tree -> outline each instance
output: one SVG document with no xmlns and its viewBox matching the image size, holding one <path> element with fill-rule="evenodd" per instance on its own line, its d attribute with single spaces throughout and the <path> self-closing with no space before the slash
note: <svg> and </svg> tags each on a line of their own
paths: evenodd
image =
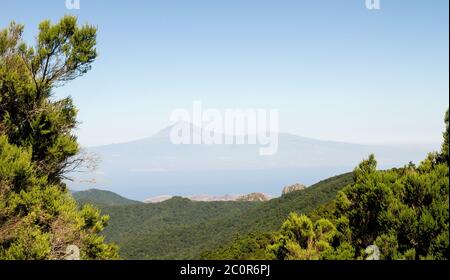
<svg viewBox="0 0 450 280">
<path fill-rule="evenodd" d="M 417 166 L 409 164 L 401 168 L 384 171 L 377 171 L 375 158 L 371 155 L 368 160 L 363 161 L 355 170 L 355 182 L 339 193 L 336 200 L 336 217 L 342 217 L 348 219 L 351 233 L 350 240 L 356 246 L 357 257 L 361 257 L 361 252 L 365 247 L 374 244 L 380 248 L 382 258 L 387 259 L 431 259 L 449 259 L 449 243 L 448 239 L 449 223 L 449 178 L 448 155 L 448 110 L 445 119 L 446 127 L 441 153 L 431 153 Z"/>
<path fill-rule="evenodd" d="M 299 215 L 295 213 L 291 213 L 288 218 L 283 224 L 280 231 L 275 238 L 273 243 L 267 247 L 267 253 L 270 258 L 281 260 L 307 260 L 330 259 L 351 259 L 354 254 L 354 249 L 350 244 L 346 243 L 339 244 L 336 249 L 332 247 L 338 240 L 338 232 L 334 224 L 328 220 L 323 218 L 318 220 L 314 223 L 305 215 Z"/>
<path fill-rule="evenodd" d="M 440 157 L 440 161 L 443 163 L 447 163 L 448 165 L 449 155 L 449 142 L 448 144 L 449 138 L 449 112 L 448 109 L 445 115 L 445 119 L 446 129 L 443 134 L 444 141 L 443 142 Z"/>
<path fill-rule="evenodd" d="M 0 259 L 64 259 L 66 247 L 71 244 L 76 245 L 81 249 L 81 257 L 87 259 L 118 258 L 116 245 L 105 244 L 103 238 L 97 235 L 107 223 L 108 217 L 100 215 L 99 211 L 90 206 L 85 206 L 79 211 L 64 182 L 67 177 L 67 173 L 76 168 L 82 163 L 82 159 L 78 158 L 79 146 L 72 130 L 77 126 L 76 117 L 77 111 L 70 97 L 54 100 L 53 95 L 54 89 L 86 73 L 97 56 L 96 49 L 96 28 L 88 25 L 78 26 L 76 17 L 66 16 L 55 25 L 47 21 L 40 23 L 36 46 L 31 47 L 22 41 L 23 26 L 13 23 L 6 29 L 0 32 Z"/>
<path fill-rule="evenodd" d="M 39 32 L 36 47 L 28 47 L 22 40 L 23 26 L 14 23 L 0 33 L 0 75 L 1 79 L 0 88 L 0 123 L 2 123 L 2 134 L 7 135 L 11 144 L 26 147 L 31 147 L 32 159 L 41 174 L 46 175 L 50 183 L 61 183 L 66 173 L 76 166 L 77 161 L 74 157 L 80 150 L 72 131 L 76 125 L 76 117 L 77 111 L 70 97 L 55 101 L 51 99 L 54 88 L 82 75 L 88 71 L 97 55 L 95 48 L 96 40 L 96 28 L 86 25 L 78 28 L 76 17 L 66 16 L 57 24 L 53 25 L 48 21 L 42 22 L 39 26 Z"/>
<path fill-rule="evenodd" d="M 361 259 L 366 258 L 367 248 L 379 248 L 381 259 L 449 259 L 449 177 L 448 154 L 448 110 L 445 117 L 446 128 L 442 149 L 439 153 L 431 153 L 417 166 L 410 163 L 401 168 L 386 170 L 377 170 L 377 163 L 373 154 L 363 161 L 354 170 L 354 182 L 339 192 L 334 201 L 319 209 L 313 215 L 316 219 L 315 224 L 306 216 L 293 213 L 283 224 L 275 240 L 267 249 L 270 257 L 277 259 Z M 327 219 L 321 218 L 319 214 L 326 215 Z"/>
</svg>

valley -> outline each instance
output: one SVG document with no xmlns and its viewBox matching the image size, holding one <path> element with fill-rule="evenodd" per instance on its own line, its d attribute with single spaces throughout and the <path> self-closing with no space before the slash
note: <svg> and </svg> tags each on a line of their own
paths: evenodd
<svg viewBox="0 0 450 280">
<path fill-rule="evenodd" d="M 266 201 L 192 201 L 187 198 L 174 197 L 160 203 L 147 203 L 137 202 L 130 204 L 128 199 L 123 200 L 124 204 L 120 205 L 109 203 L 100 195 L 94 197 L 88 202 L 100 208 L 104 214 L 108 214 L 110 218 L 109 224 L 103 233 L 108 241 L 117 243 L 120 248 L 121 257 L 128 259 L 198 259 L 205 252 L 225 245 L 233 241 L 236 237 L 255 232 L 275 231 L 291 212 L 308 213 L 333 199 L 339 190 L 352 182 L 352 173 L 345 173 L 314 184 L 305 189 L 291 192 L 279 197 Z M 86 192 L 77 192 L 73 195 L 79 203 L 86 203 Z M 109 196 L 108 192 L 104 193 Z"/>
</svg>

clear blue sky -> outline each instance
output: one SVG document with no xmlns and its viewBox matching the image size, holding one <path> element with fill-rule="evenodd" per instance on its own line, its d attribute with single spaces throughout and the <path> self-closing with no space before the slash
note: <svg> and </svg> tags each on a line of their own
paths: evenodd
<svg viewBox="0 0 450 280">
<path fill-rule="evenodd" d="M 29 42 L 33 41 L 39 22 L 44 19 L 57 20 L 65 14 L 77 14 L 81 23 L 87 22 L 98 26 L 98 51 L 100 56 L 86 76 L 56 90 L 58 96 L 72 95 L 80 111 L 79 116 L 81 123 L 77 132 L 81 143 L 88 146 L 126 141 L 148 136 L 167 126 L 169 115 L 174 108 L 190 108 L 193 100 L 202 100 L 204 107 L 225 108 L 278 108 L 280 112 L 281 130 L 314 138 L 364 143 L 415 142 L 440 142 L 444 112 L 448 106 L 449 74 L 448 0 L 381 0 L 381 11 L 372 11 L 365 9 L 365 0 L 269 0 L 218 0 L 214 1 L 178 0 L 141 1 L 81 0 L 81 10 L 66 10 L 65 0 L 0 0 L 0 27 L 6 27 L 11 20 L 27 25 L 26 37 Z"/>
</svg>

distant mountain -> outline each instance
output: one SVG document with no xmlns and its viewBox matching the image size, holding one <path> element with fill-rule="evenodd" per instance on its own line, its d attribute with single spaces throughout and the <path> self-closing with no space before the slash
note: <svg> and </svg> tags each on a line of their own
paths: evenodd
<svg viewBox="0 0 450 280">
<path fill-rule="evenodd" d="M 180 197 L 188 199 L 192 201 L 198 201 L 202 202 L 213 201 L 236 201 L 238 197 L 241 197 L 238 195 L 228 195 L 230 194 L 218 196 L 210 195 L 204 194 L 206 195 L 196 195 L 180 196 Z M 157 203 L 165 201 L 174 197 L 176 196 L 166 195 L 161 195 L 163 196 L 158 196 L 149 198 L 145 200 L 144 201 L 144 202 L 149 203 Z"/>
<path fill-rule="evenodd" d="M 220 196 L 208 195 L 197 195 L 183 196 L 181 197 L 186 198 L 192 201 L 204 201 L 202 202 L 213 201 L 265 201 L 269 200 L 274 197 L 269 195 L 261 193 L 253 193 L 245 195 L 231 195 L 229 194 Z M 144 200 L 145 203 L 157 203 L 165 201 L 175 197 L 170 195 L 163 195 L 154 197 Z"/>
<path fill-rule="evenodd" d="M 131 200 L 109 191 L 107 191 L 96 189 L 90 189 L 85 191 L 79 191 L 73 192 L 73 196 L 79 204 L 83 204 L 88 203 L 96 205 L 108 206 L 131 205 L 143 203 L 142 202 Z"/>
<path fill-rule="evenodd" d="M 371 153 L 375 154 L 381 169 L 401 166 L 410 161 L 417 162 L 425 157 L 429 148 L 399 146 L 395 147 L 362 145 L 312 139 L 284 133 L 279 134 L 278 153 L 272 156 L 259 156 L 260 145 L 206 145 L 174 145 L 170 140 L 171 126 L 151 137 L 131 142 L 91 148 L 87 150 L 96 154 L 100 157 L 100 163 L 95 173 L 80 175 L 74 173 L 75 183 L 69 185 L 74 189 L 81 190 L 87 187 L 96 188 L 101 186 L 124 196 L 143 201 L 146 198 L 170 194 L 186 196 L 205 193 L 216 196 L 233 193 L 244 193 L 261 192 L 276 196 L 280 194 L 279 185 L 289 185 L 299 182 L 309 185 L 321 179 L 350 171 Z M 198 128 L 190 126 L 192 133 L 201 133 Z"/>
<path fill-rule="evenodd" d="M 149 198 L 144 200 L 145 203 L 158 203 L 169 200 L 170 199 L 176 196 L 170 195 L 160 195 L 162 196 L 157 196 Z"/>
<path fill-rule="evenodd" d="M 180 197 L 175 197 L 160 203 L 143 203 L 127 205 L 108 206 L 103 204 L 99 206 L 103 213 L 110 215 L 109 225 L 104 232 L 107 240 L 115 242 L 120 246 L 121 257 L 128 259 L 195 259 L 200 257 L 202 253 L 229 243 L 238 235 L 244 235 L 251 232 L 264 232 L 278 229 L 283 220 L 288 216 L 290 212 L 309 213 L 318 207 L 331 201 L 342 188 L 353 181 L 351 172 L 343 175 L 333 177 L 315 184 L 301 191 L 294 191 L 268 201 L 224 201 L 200 202 Z M 254 198 L 259 195 L 251 194 Z"/>
</svg>

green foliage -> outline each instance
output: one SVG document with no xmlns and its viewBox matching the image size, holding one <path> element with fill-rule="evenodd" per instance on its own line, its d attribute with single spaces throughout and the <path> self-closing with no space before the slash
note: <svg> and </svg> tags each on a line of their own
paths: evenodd
<svg viewBox="0 0 450 280">
<path fill-rule="evenodd" d="M 15 233 L 16 235 L 17 241 L 12 243 L 7 249 L 0 254 L 0 259 L 9 260 L 25 259 L 28 260 L 39 260 L 44 259 L 51 254 L 51 238 L 50 234 L 42 232 L 41 228 L 35 226 L 28 228 L 22 228 Z"/>
<path fill-rule="evenodd" d="M 176 197 L 161 203 L 151 204 L 140 204 L 116 206 L 100 206 L 103 212 L 108 213 L 111 217 L 109 227 L 103 232 L 107 239 L 120 245 L 120 256 L 129 259 L 186 259 L 197 258 L 200 253 L 212 247 L 218 246 L 224 241 L 232 238 L 238 230 L 236 217 L 240 216 L 261 204 L 260 202 L 195 202 L 185 198 Z"/>
<path fill-rule="evenodd" d="M 76 202 L 71 196 L 63 182 L 65 174 L 80 164 L 82 160 L 76 158 L 79 148 L 72 131 L 76 124 L 76 110 L 70 98 L 55 101 L 52 97 L 53 88 L 86 73 L 95 58 L 96 30 L 89 26 L 78 27 L 76 17 L 66 16 L 58 23 L 53 25 L 48 21 L 43 22 L 39 27 L 36 47 L 29 47 L 22 40 L 23 26 L 12 23 L 7 29 L 0 31 L 0 259 L 63 259 L 68 245 L 77 245 L 81 250 L 82 257 L 89 259 L 118 258 L 116 246 L 105 244 L 102 237 L 97 235 L 106 225 L 108 217 L 101 217 L 99 211 L 91 207 L 85 207 L 79 211 Z"/>
<path fill-rule="evenodd" d="M 86 25 L 78 28 L 76 17 L 66 16 L 58 23 L 53 25 L 48 21 L 42 22 L 39 26 L 39 32 L 36 47 L 29 47 L 21 40 L 24 26 L 12 23 L 9 28 L 0 32 L 0 113 L 1 133 L 8 136 L 9 142 L 18 146 L 31 148 L 33 160 L 42 176 L 47 176 L 50 183 L 60 183 L 65 174 L 73 163 L 73 157 L 78 153 L 79 149 L 76 139 L 71 133 L 76 125 L 76 117 L 77 111 L 70 97 L 59 100 L 51 100 L 53 88 L 84 74 L 88 71 L 97 54 L 95 49 L 96 39 L 96 28 Z"/>
<path fill-rule="evenodd" d="M 229 246 L 222 246 L 222 247 L 204 252 L 201 254 L 200 259 L 213 260 L 264 260 L 272 258 L 266 253 L 266 247 L 273 242 L 274 238 L 273 234 L 269 233 L 249 233 L 249 234 L 242 236 L 237 235 L 233 241 Z"/>
<path fill-rule="evenodd" d="M 105 229 L 104 234 L 107 239 L 120 245 L 120 256 L 129 259 L 178 259 L 207 258 L 226 259 L 226 255 L 234 258 L 265 259 L 266 238 L 271 234 L 257 237 L 257 241 L 242 247 L 237 245 L 233 248 L 227 248 L 235 238 L 250 240 L 246 235 L 256 232 L 274 231 L 281 226 L 284 219 L 293 211 L 308 213 L 320 205 L 331 200 L 339 190 L 352 181 L 352 174 L 348 173 L 331 178 L 318 183 L 304 190 L 290 193 L 281 197 L 265 202 L 196 202 L 177 197 L 162 203 L 108 206 L 101 203 L 94 204 L 110 215 L 109 226 Z M 213 249 L 221 247 L 222 253 L 216 253 Z M 85 202 L 81 198 L 79 203 Z"/>
<path fill-rule="evenodd" d="M 201 257 L 205 259 L 262 259 L 273 258 L 273 255 L 267 253 L 265 249 L 268 245 L 272 244 L 277 236 L 273 232 L 280 228 L 284 220 L 292 212 L 308 214 L 319 217 L 313 221 L 320 219 L 319 215 L 323 212 L 329 211 L 331 200 L 336 196 L 337 192 L 353 181 L 353 173 L 347 173 L 341 175 L 329 178 L 300 191 L 289 193 L 281 197 L 263 203 L 259 206 L 247 212 L 238 218 L 234 217 L 231 218 L 232 223 L 222 222 L 221 226 L 217 225 L 216 227 L 225 227 L 224 231 L 230 228 L 241 234 L 232 240 L 223 238 L 217 248 L 212 248 L 202 253 Z M 254 236 L 257 242 L 253 241 Z M 320 212 L 316 209 L 322 209 Z"/>
<path fill-rule="evenodd" d="M 353 247 L 348 243 L 339 244 L 335 249 L 332 244 L 336 244 L 338 232 L 333 223 L 326 219 L 319 219 L 314 223 L 305 215 L 298 215 L 292 212 L 289 217 L 283 224 L 280 231 L 276 236 L 274 242 L 266 247 L 269 258 L 285 260 L 290 260 L 294 259 L 299 260 L 337 259 L 352 259 L 354 252 Z"/>
<path fill-rule="evenodd" d="M 426 258 L 448 258 L 448 249 L 436 244 L 438 237 L 448 235 L 449 212 L 448 207 L 449 188 L 448 175 L 448 165 L 444 163 L 439 163 L 438 156 L 433 153 L 416 168 L 411 166 L 385 171 L 367 171 L 366 166 L 370 166 L 373 159 L 364 162 L 355 170 L 355 174 L 361 170 L 363 175 L 341 192 L 336 201 L 336 216 L 348 218 L 351 232 L 350 239 L 357 252 L 374 243 L 380 247 L 382 257 L 386 259 L 401 259 L 406 254 L 410 257 L 414 249 L 415 259 Z M 362 257 L 358 253 L 355 257 Z"/>
<path fill-rule="evenodd" d="M 403 167 L 384 171 L 377 171 L 377 163 L 373 155 L 359 164 L 353 173 L 354 181 L 340 191 L 334 200 L 322 205 L 310 213 L 309 217 L 292 213 L 282 225 L 279 231 L 271 234 L 271 238 L 266 239 L 267 259 L 341 259 L 363 259 L 367 257 L 365 249 L 374 244 L 379 248 L 381 259 L 389 260 L 400 259 L 416 260 L 423 259 L 449 259 L 449 177 L 448 154 L 448 110 L 445 117 L 446 130 L 444 134 L 444 141 L 440 153 L 431 153 L 417 167 L 411 163 Z M 216 257 L 221 254 L 232 257 L 238 255 L 235 248 L 246 248 L 252 237 L 237 239 L 226 249 L 221 248 L 205 256 Z M 246 253 L 244 258 L 251 259 L 254 255 Z M 260 252 L 260 248 L 255 248 L 253 252 Z M 227 255 L 230 250 L 233 254 Z"/>
</svg>

